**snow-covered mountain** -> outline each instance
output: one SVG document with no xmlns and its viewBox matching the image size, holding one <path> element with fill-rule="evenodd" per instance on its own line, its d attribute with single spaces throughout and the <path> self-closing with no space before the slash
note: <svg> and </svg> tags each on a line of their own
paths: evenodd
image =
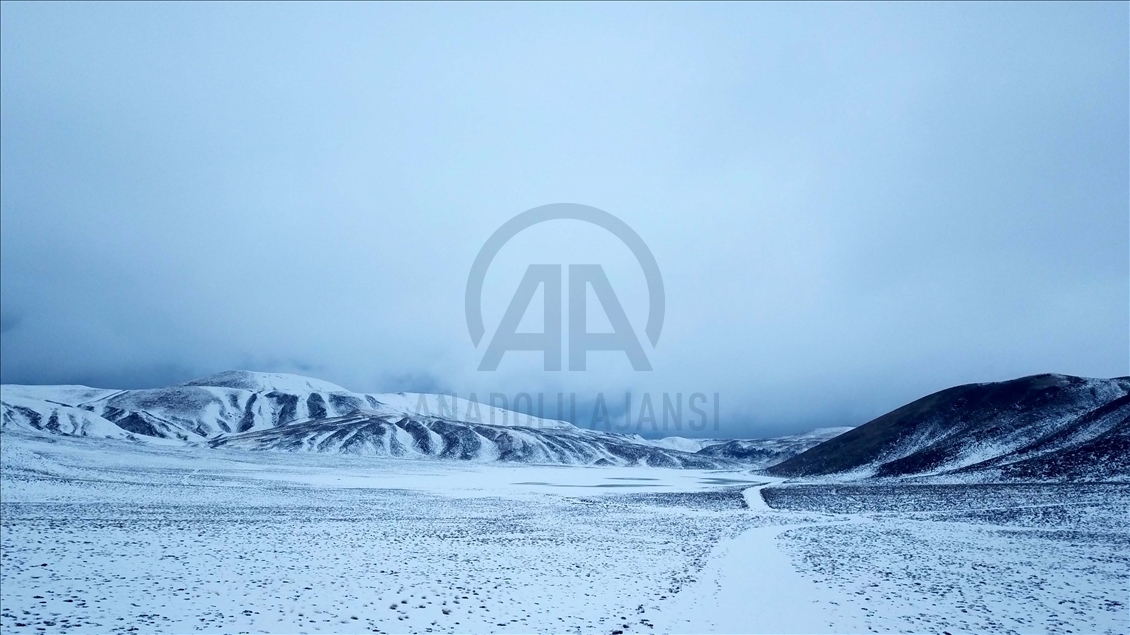
<svg viewBox="0 0 1130 635">
<path fill-rule="evenodd" d="M 7 385 L 0 387 L 1 428 L 35 434 L 170 440 L 241 449 L 451 458 L 466 460 L 596 465 L 640 465 L 707 468 L 734 466 L 732 461 L 656 446 L 631 436 L 583 430 L 567 422 L 534 417 L 446 395 L 406 393 L 374 394 L 354 393 L 332 383 L 294 375 L 230 371 L 169 387 L 139 390 L 110 390 L 76 386 L 29 386 Z"/>
<path fill-rule="evenodd" d="M 5 429 L 18 429 L 26 432 L 99 437 L 122 438 L 129 436 L 129 431 L 90 411 L 55 400 L 25 396 L 24 391 L 9 391 L 4 390 L 0 399 L 0 425 Z"/>
<path fill-rule="evenodd" d="M 354 393 L 332 383 L 295 375 L 230 371 L 173 386 L 140 390 L 114 390 L 75 386 L 0 386 L 0 430 L 27 434 L 105 437 L 252 450 L 357 454 L 584 465 L 644 465 L 706 468 L 744 466 L 783 476 L 845 475 L 879 477 L 977 473 L 979 478 L 1092 479 L 1130 478 L 1130 378 L 1088 379 L 1058 375 L 1040 375 L 1007 382 L 961 386 L 930 395 L 857 428 L 827 428 L 777 439 L 739 440 L 667 438 L 650 441 L 637 436 L 585 430 L 563 421 L 542 419 L 445 395 L 405 393 L 374 394 Z"/>
<path fill-rule="evenodd" d="M 632 435 L 636 438 L 641 441 L 657 447 L 674 450 L 696 453 L 707 447 L 727 442 L 730 439 L 702 438 L 691 438 L 674 436 L 657 439 L 647 440 L 637 435 Z"/>
<path fill-rule="evenodd" d="M 623 435 L 584 430 L 573 426 L 535 427 L 493 425 L 454 421 L 445 418 L 359 412 L 352 415 L 301 422 L 268 429 L 218 437 L 210 442 L 210 446 L 258 450 L 340 453 L 404 457 L 431 457 L 464 460 L 574 465 L 646 465 L 655 467 L 704 468 L 733 467 L 732 462 L 685 452 L 655 447 Z"/>
<path fill-rule="evenodd" d="M 779 476 L 809 476 L 839 474 L 885 477 L 952 474 L 974 474 L 982 478 L 1082 479 L 1095 480 L 1130 478 L 1130 377 L 1094 379 L 1044 374 L 1004 382 L 958 386 L 924 397 L 812 448 L 767 470 Z"/>
<path fill-rule="evenodd" d="M 704 456 L 734 460 L 755 468 L 765 468 L 782 462 L 824 442 L 852 430 L 852 427 L 830 427 L 816 429 L 805 433 L 766 439 L 741 439 L 717 441 L 706 445 L 696 452 Z"/>
<path fill-rule="evenodd" d="M 73 434 L 117 435 L 120 431 L 148 437 L 203 441 L 222 435 L 269 429 L 299 421 L 340 417 L 363 410 L 384 415 L 436 415 L 452 421 L 485 422 L 500 426 L 517 425 L 540 428 L 572 427 L 566 422 L 531 417 L 449 396 L 408 393 L 372 394 L 354 393 L 329 382 L 295 375 L 241 371 L 229 371 L 169 387 L 134 390 L 111 390 L 74 386 L 31 386 L 5 385 L 0 388 L 0 400 L 3 404 L 3 425 Z M 71 409 L 60 413 L 60 421 L 75 419 L 65 430 L 48 427 L 54 410 L 64 406 Z"/>
</svg>

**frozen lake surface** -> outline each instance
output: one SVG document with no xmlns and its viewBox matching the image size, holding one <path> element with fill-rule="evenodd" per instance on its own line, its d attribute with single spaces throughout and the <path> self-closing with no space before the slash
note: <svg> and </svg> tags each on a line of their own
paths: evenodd
<svg viewBox="0 0 1130 635">
<path fill-rule="evenodd" d="M 542 467 L 141 446 L 112 440 L 26 438 L 4 433 L 0 538 L 0 625 L 5 632 L 565 632 L 1097 632 L 1126 632 L 1130 591 L 1129 485 L 787 485 L 747 472 L 618 467 Z"/>
</svg>

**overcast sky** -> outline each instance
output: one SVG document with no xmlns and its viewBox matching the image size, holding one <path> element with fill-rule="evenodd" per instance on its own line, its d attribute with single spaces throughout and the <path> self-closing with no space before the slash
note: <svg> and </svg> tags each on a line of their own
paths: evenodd
<svg viewBox="0 0 1130 635">
<path fill-rule="evenodd" d="M 308 374 L 360 391 L 577 392 L 582 402 L 597 393 L 719 392 L 724 436 L 748 436 L 864 422 L 917 397 L 953 385 L 1049 372 L 1105 377 L 1130 374 L 1130 176 L 1127 3 L 1014 5 L 507 5 L 107 5 L 3 4 L 0 26 L 0 295 L 0 372 L 4 383 L 81 383 L 103 387 L 150 387 L 236 368 Z M 496 373 L 475 370 L 526 267 L 533 263 L 602 263 L 655 370 L 635 373 L 622 352 L 591 353 L 586 372 L 544 372 L 540 352 L 507 352 Z M 582 203 L 608 211 L 633 227 L 655 256 L 666 288 L 666 320 L 656 347 L 642 335 L 649 302 L 642 271 L 624 245 L 599 227 L 555 220 L 523 232 L 503 249 L 489 271 L 482 304 L 487 337 L 475 348 L 464 320 L 464 286 L 476 253 L 496 227 L 525 209 L 556 202 Z M 541 330 L 541 315 L 533 308 L 522 328 Z"/>
</svg>

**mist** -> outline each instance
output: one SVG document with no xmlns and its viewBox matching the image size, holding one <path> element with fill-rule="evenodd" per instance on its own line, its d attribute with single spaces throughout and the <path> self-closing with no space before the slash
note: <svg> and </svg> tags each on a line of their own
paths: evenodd
<svg viewBox="0 0 1130 635">
<path fill-rule="evenodd" d="M 720 426 L 707 436 L 758 436 L 863 422 L 911 400 L 949 386 L 1051 372 L 1097 377 L 1130 375 L 1130 71 L 1126 4 L 874 5 L 105 5 L 5 4 L 0 9 L 0 378 L 5 383 L 72 383 L 119 388 L 159 387 L 234 368 L 316 376 L 360 392 L 546 393 L 621 404 L 624 394 L 719 394 Z M 507 352 L 494 373 L 476 369 L 528 265 L 601 263 L 653 369 L 636 372 L 622 351 L 590 353 L 586 371 L 545 371 L 540 351 Z M 486 338 L 475 347 L 464 316 L 465 285 L 476 254 L 498 226 L 525 210 L 562 201 L 597 207 L 626 222 L 648 246 L 662 274 L 666 303 L 662 333 L 654 346 L 643 334 L 649 300 L 642 268 L 625 245 L 600 227 L 564 219 L 533 226 L 510 241 L 491 265 L 482 294 Z M 521 328 L 542 331 L 540 290 Z M 604 316 L 590 299 L 589 330 L 600 331 Z"/>
</svg>

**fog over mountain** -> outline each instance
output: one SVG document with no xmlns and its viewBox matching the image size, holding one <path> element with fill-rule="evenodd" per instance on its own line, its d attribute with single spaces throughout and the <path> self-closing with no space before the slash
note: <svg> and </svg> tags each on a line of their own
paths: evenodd
<svg viewBox="0 0 1130 635">
<path fill-rule="evenodd" d="M 613 419 L 623 420 L 623 394 L 719 393 L 722 428 L 694 434 L 723 438 L 763 437 L 864 422 L 920 397 L 951 386 L 1047 373 L 1111 378 L 1130 374 L 1130 146 L 1127 5 L 656 5 L 339 5 L 322 11 L 303 5 L 68 5 L 7 3 L 0 7 L 0 380 L 6 384 L 80 384 L 112 389 L 165 387 L 235 367 L 314 376 L 360 393 L 576 393 L 581 411 L 605 392 Z M 622 352 L 591 353 L 586 371 L 544 371 L 540 352 L 506 353 L 496 373 L 475 370 L 528 264 L 602 264 L 654 370 L 635 373 Z M 667 312 L 655 347 L 643 335 L 649 300 L 640 266 L 623 244 L 602 229 L 572 221 L 552 221 L 516 235 L 490 267 L 482 296 L 486 338 L 473 346 L 464 317 L 464 292 L 472 262 L 492 231 L 523 210 L 560 201 L 602 208 L 630 225 L 652 251 L 663 277 Z M 519 330 L 542 330 L 540 289 Z M 609 327 L 596 302 L 589 301 L 588 330 Z"/>
</svg>

